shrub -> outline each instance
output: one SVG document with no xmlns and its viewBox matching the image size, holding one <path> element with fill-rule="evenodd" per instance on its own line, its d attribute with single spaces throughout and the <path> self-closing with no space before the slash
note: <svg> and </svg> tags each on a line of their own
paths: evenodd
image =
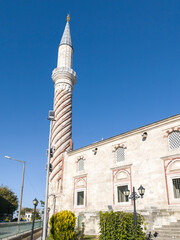
<svg viewBox="0 0 180 240">
<path fill-rule="evenodd" d="M 144 218 L 141 215 L 137 214 L 137 225 L 135 229 L 134 224 L 134 217 L 132 213 L 119 212 L 115 212 L 111 211 L 110 213 L 108 212 L 104 212 L 106 213 L 101 212 L 99 213 L 100 219 L 99 226 L 100 224 L 100 234 L 101 232 L 100 239 L 103 240 L 118 240 L 116 239 L 122 240 L 120 239 L 127 240 L 131 240 L 135 239 L 138 240 L 142 240 L 146 239 L 145 232 L 144 234 L 142 226 L 144 222 Z"/>
<path fill-rule="evenodd" d="M 74 213 L 70 211 L 64 210 L 65 211 L 61 211 L 51 217 L 50 222 L 50 236 L 55 240 L 70 240 L 74 238 L 75 232 L 74 230 L 76 221 L 75 215 Z"/>
</svg>

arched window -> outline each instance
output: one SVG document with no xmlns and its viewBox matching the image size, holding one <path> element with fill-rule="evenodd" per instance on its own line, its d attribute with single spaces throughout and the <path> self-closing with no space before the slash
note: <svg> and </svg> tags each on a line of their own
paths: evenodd
<svg viewBox="0 0 180 240">
<path fill-rule="evenodd" d="M 119 162 L 126 160 L 125 159 L 125 157 L 124 148 L 120 147 L 119 146 L 116 150 L 116 161 Z"/>
<path fill-rule="evenodd" d="M 80 159 L 78 162 L 78 171 L 80 171 L 84 170 L 84 159 Z"/>
<path fill-rule="evenodd" d="M 168 137 L 169 139 L 169 145 L 170 149 L 175 149 L 180 147 L 180 131 L 174 131 L 170 133 Z"/>
</svg>

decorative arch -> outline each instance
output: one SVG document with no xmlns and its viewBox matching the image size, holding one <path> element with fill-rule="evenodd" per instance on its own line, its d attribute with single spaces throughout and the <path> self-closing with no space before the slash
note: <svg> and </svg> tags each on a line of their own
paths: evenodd
<svg viewBox="0 0 180 240">
<path fill-rule="evenodd" d="M 171 160 L 167 166 L 167 173 L 178 171 L 180 171 L 180 159 L 173 159 L 175 160 Z"/>
<path fill-rule="evenodd" d="M 76 160 L 76 162 L 77 164 L 80 159 L 86 160 L 87 159 L 83 156 L 85 155 L 80 155 L 82 156 L 78 156 Z"/>
<path fill-rule="evenodd" d="M 119 148 L 127 149 L 127 148 L 123 142 L 122 144 L 118 144 L 114 146 L 113 147 L 113 151 L 115 151 Z"/>
<path fill-rule="evenodd" d="M 128 171 L 124 170 L 120 170 L 116 172 L 115 175 L 115 179 L 114 177 L 115 182 L 123 181 L 128 180 L 129 181 L 130 180 L 130 176 Z"/>
<path fill-rule="evenodd" d="M 84 178 L 82 178 L 78 179 L 75 183 L 75 188 L 79 188 L 86 187 L 86 182 Z"/>
<path fill-rule="evenodd" d="M 180 131 L 180 126 L 176 126 L 178 127 L 173 127 L 166 130 L 166 135 L 165 133 L 164 137 L 168 137 L 170 133 L 172 133 L 174 131 Z"/>
</svg>

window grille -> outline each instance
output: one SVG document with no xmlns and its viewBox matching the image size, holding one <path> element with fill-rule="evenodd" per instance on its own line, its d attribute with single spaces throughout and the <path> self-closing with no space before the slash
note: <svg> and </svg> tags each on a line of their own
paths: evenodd
<svg viewBox="0 0 180 240">
<path fill-rule="evenodd" d="M 80 171 L 84 170 L 84 159 L 80 159 L 78 162 L 78 170 Z"/>
<path fill-rule="evenodd" d="M 84 205 L 84 191 L 80 191 L 82 192 L 77 192 L 77 205 Z"/>
<path fill-rule="evenodd" d="M 117 162 L 124 161 L 125 159 L 125 157 L 124 148 L 120 147 L 118 149 L 117 147 L 116 154 L 116 158 Z"/>
<path fill-rule="evenodd" d="M 128 202 L 128 198 L 129 197 L 125 196 L 125 192 L 124 194 L 125 190 L 129 187 L 126 185 L 122 186 L 118 186 L 117 189 L 118 202 Z"/>
<path fill-rule="evenodd" d="M 173 132 L 169 134 L 169 145 L 170 149 L 172 149 L 179 148 L 180 146 L 180 131 L 173 131 Z"/>
<path fill-rule="evenodd" d="M 171 180 L 173 181 L 173 188 L 174 194 L 174 198 L 180 198 L 180 178 L 175 179 Z"/>
</svg>

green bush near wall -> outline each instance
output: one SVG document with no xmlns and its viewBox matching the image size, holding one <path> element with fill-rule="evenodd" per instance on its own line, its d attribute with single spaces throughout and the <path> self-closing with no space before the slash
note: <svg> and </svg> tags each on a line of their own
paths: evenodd
<svg viewBox="0 0 180 240">
<path fill-rule="evenodd" d="M 144 219 L 142 215 L 137 214 L 137 226 L 135 229 L 134 224 L 134 217 L 132 213 L 128 213 L 117 211 L 119 212 L 115 212 L 111 211 L 112 212 L 108 212 L 102 213 L 104 212 L 99 212 L 100 220 L 99 224 L 100 226 L 100 239 L 103 240 L 122 240 L 142 240 L 146 239 L 146 236 L 144 232 L 142 227 L 144 223 Z"/>
<path fill-rule="evenodd" d="M 55 240 L 70 240 L 74 239 L 75 233 L 74 229 L 75 229 L 76 218 L 74 213 L 70 211 L 64 210 L 65 211 L 61 211 L 52 216 L 50 220 L 50 237 Z"/>
</svg>

